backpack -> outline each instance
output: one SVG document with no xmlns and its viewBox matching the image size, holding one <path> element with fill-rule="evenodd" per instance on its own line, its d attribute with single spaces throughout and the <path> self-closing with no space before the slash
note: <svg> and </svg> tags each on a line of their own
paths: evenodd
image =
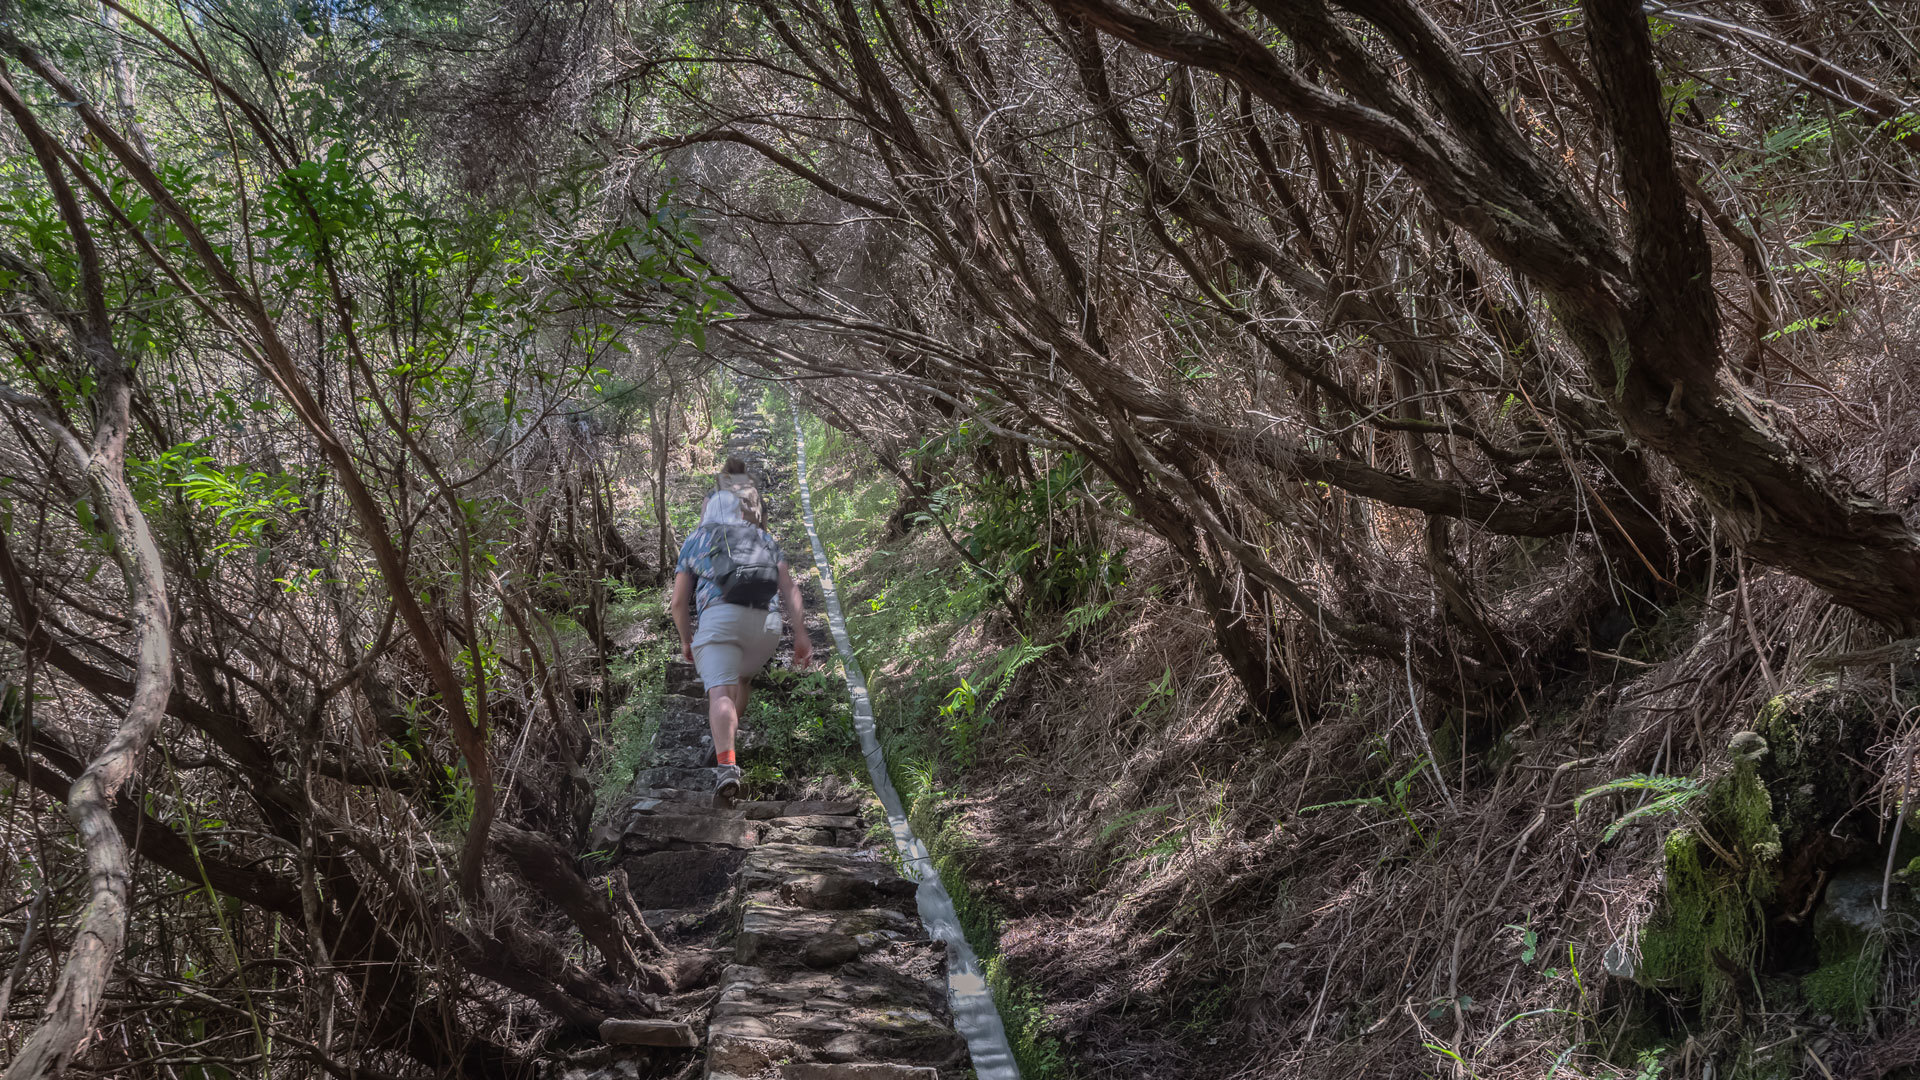
<svg viewBox="0 0 1920 1080">
<path fill-rule="evenodd" d="M 715 526 L 712 541 L 712 579 L 720 591 L 719 597 L 722 602 L 768 611 L 778 590 L 779 570 L 779 555 L 771 539 L 765 532 L 751 525 Z"/>
</svg>

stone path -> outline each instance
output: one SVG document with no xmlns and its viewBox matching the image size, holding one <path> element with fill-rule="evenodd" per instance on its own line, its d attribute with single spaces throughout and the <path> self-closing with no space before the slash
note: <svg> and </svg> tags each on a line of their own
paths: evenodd
<svg viewBox="0 0 1920 1080">
<path fill-rule="evenodd" d="M 881 854 L 891 843 L 883 829 L 874 848 L 867 822 L 883 820 L 876 803 L 811 800 L 723 802 L 715 794 L 704 694 L 691 664 L 670 663 L 654 740 L 629 788 L 593 840 L 627 875 L 635 905 L 668 954 L 652 960 L 670 973 L 674 988 L 665 1022 L 607 1022 L 601 1036 L 616 1047 L 550 1073 L 557 1080 L 637 1080 L 666 1076 L 723 1080 L 955 1080 L 968 1074 L 967 1045 L 954 1030 L 948 1006 L 945 946 L 929 938 L 916 913 L 916 884 L 901 877 Z M 765 434 L 763 422 L 743 407 L 740 426 L 726 452 L 742 454 L 769 482 L 761 488 L 777 533 L 792 508 L 757 452 Z M 750 705 L 741 738 L 749 746 L 754 709 Z M 816 614 L 805 631 L 826 637 Z"/>
<path fill-rule="evenodd" d="M 713 795 L 704 701 L 691 666 L 676 662 L 668 668 L 669 689 L 650 760 L 638 773 L 620 812 L 598 840 L 617 852 L 643 915 L 669 945 L 707 951 L 718 964 L 717 990 L 704 1021 L 705 1074 L 714 1080 L 925 1080 L 960 1074 L 966 1051 L 947 1014 L 944 948 L 927 938 L 914 911 L 915 884 L 902 878 L 869 846 L 861 805 L 850 801 L 754 801 L 720 804 Z"/>
</svg>

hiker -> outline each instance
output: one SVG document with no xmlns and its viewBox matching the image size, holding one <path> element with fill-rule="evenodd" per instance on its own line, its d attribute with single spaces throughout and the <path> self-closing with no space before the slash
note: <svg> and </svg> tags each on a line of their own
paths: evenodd
<svg viewBox="0 0 1920 1080">
<path fill-rule="evenodd" d="M 802 600 L 780 546 L 770 534 L 746 520 L 740 497 L 725 489 L 708 495 L 700 524 L 681 546 L 670 609 L 682 642 L 682 658 L 695 665 L 708 697 L 710 726 L 716 758 L 716 794 L 727 800 L 738 796 L 741 774 L 733 747 L 739 721 L 745 710 L 750 679 L 768 663 L 780 642 L 783 610 L 795 629 L 793 667 L 799 671 L 811 666 L 813 648 L 805 628 Z M 696 611 L 698 631 L 692 630 Z"/>
<path fill-rule="evenodd" d="M 729 456 L 716 478 L 715 486 L 717 491 L 730 491 L 741 499 L 743 514 L 747 522 L 761 528 L 765 527 L 764 511 L 760 494 L 744 460 L 736 456 Z"/>
</svg>

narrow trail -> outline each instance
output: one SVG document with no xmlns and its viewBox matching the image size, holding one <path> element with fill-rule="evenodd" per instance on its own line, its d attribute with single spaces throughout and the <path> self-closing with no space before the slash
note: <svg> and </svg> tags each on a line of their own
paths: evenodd
<svg viewBox="0 0 1920 1080">
<path fill-rule="evenodd" d="M 1000 1016 L 978 960 L 964 934 L 953 903 L 925 844 L 913 833 L 900 798 L 892 784 L 878 739 L 870 696 L 850 638 L 825 547 L 817 530 L 813 509 L 805 440 L 796 406 L 792 413 L 795 439 L 797 483 L 804 522 L 820 579 L 828 624 L 843 665 L 857 733 L 874 791 L 882 803 L 901 862 L 918 881 L 916 896 L 920 917 L 927 930 L 946 946 L 949 1002 L 956 1026 L 966 1040 L 978 1080 L 1017 1080 L 1019 1075 Z"/>
<path fill-rule="evenodd" d="M 729 803 L 716 797 L 704 693 L 692 664 L 669 662 L 652 736 L 633 778 L 594 836 L 593 846 L 627 874 L 634 910 L 649 932 L 635 946 L 668 983 L 656 1020 L 610 1020 L 600 1029 L 607 1048 L 570 1059 L 547 1073 L 552 1080 L 957 1080 L 969 1074 L 968 1044 L 981 1027 L 981 1001 L 997 1035 L 999 1020 L 943 890 L 930 906 L 926 873 L 903 878 L 868 838 L 879 808 L 856 797 L 771 798 Z M 773 533 L 792 531 L 793 504 L 781 463 L 768 460 L 766 426 L 744 393 L 724 453 L 744 457 L 759 481 Z M 856 724 L 889 823 L 908 866 L 925 866 L 926 853 L 907 829 L 873 739 L 863 683 L 848 653 L 829 574 L 822 579 L 854 688 Z M 981 1080 L 1017 1077 L 1001 1034 L 997 1049 L 976 1050 L 972 1064 Z M 756 702 L 791 693 L 841 693 L 831 682 L 827 689 L 756 687 Z M 810 594 L 808 626 L 789 625 L 790 632 L 827 636 Z M 752 704 L 740 730 L 743 750 L 756 743 Z M 955 1032 L 954 1011 L 964 1009 L 967 1040 Z M 804 777 L 788 793 L 818 785 Z M 949 981 L 976 992 L 950 994 Z M 790 658 L 790 636 L 775 663 Z M 801 468 L 801 502 L 809 505 Z"/>
</svg>

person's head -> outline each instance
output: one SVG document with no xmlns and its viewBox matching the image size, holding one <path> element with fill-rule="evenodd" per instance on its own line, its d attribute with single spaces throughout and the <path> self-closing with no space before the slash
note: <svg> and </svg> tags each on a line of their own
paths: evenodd
<svg viewBox="0 0 1920 1080">
<path fill-rule="evenodd" d="M 742 502 L 738 496 L 731 491 L 719 490 L 708 495 L 702 514 L 701 525 L 729 525 L 746 524 Z"/>
<path fill-rule="evenodd" d="M 737 456 L 729 456 L 723 465 L 722 472 L 728 474 L 744 474 L 747 470 L 747 466 L 744 460 Z"/>
</svg>

